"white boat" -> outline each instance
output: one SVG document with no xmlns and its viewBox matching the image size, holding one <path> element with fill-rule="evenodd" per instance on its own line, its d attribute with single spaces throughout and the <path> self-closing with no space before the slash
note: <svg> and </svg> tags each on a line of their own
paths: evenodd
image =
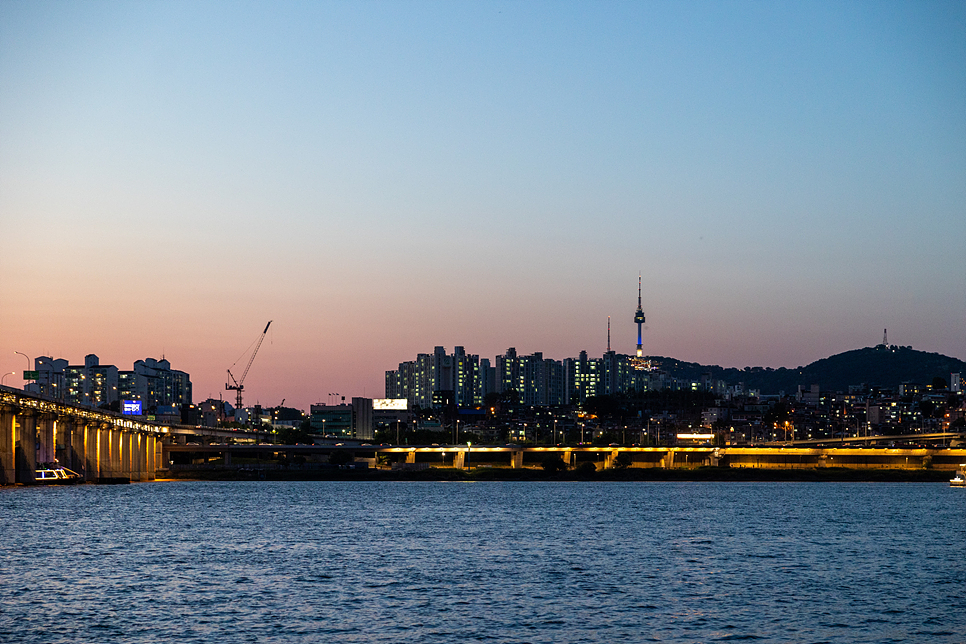
<svg viewBox="0 0 966 644">
<path fill-rule="evenodd" d="M 81 476 L 75 472 L 63 467 L 54 467 L 44 466 L 35 470 L 35 483 L 44 485 L 55 484 L 71 484 L 81 482 Z"/>
<path fill-rule="evenodd" d="M 950 486 L 955 487 L 966 487 L 966 464 L 961 464 L 959 469 L 954 477 L 950 481 Z"/>
</svg>

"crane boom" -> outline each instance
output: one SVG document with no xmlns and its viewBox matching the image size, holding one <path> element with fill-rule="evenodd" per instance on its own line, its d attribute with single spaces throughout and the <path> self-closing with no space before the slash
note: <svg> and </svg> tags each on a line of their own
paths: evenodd
<svg viewBox="0 0 966 644">
<path fill-rule="evenodd" d="M 225 390 L 236 390 L 236 409 L 241 409 L 243 396 L 242 392 L 244 388 L 244 383 L 250 368 L 259 349 L 272 322 L 270 320 L 261 334 L 243 373 L 240 379 L 236 381 L 229 368 L 228 374 L 234 384 L 230 385 L 226 383 Z"/>
</svg>

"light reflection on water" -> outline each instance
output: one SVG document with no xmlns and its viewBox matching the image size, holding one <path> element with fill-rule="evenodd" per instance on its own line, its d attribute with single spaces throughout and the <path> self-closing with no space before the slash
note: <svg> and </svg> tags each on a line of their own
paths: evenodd
<svg viewBox="0 0 966 644">
<path fill-rule="evenodd" d="M 966 492 L 935 484 L 835 483 L 349 482 L 183 482 L 0 490 L 0 642 L 13 642 L 408 641 L 590 642 L 613 641 L 705 642 L 750 639 L 796 642 L 965 641 L 966 605 L 962 590 L 966 574 Z"/>
</svg>

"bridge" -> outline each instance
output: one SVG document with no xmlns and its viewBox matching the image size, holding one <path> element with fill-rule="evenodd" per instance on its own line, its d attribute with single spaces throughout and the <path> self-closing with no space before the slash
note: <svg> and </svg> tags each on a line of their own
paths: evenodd
<svg viewBox="0 0 966 644">
<path fill-rule="evenodd" d="M 857 445 L 875 445 L 886 444 L 891 446 L 912 445 L 948 445 L 952 446 L 959 443 L 966 443 L 966 433 L 960 432 L 933 432 L 929 433 L 900 434 L 896 435 L 864 435 L 860 434 L 852 436 L 829 438 L 799 439 L 787 441 L 772 441 L 763 444 L 771 446 L 834 446 Z"/>
<path fill-rule="evenodd" d="M 38 464 L 56 463 L 81 475 L 84 481 L 95 482 L 144 481 L 154 479 L 161 457 L 161 446 L 164 439 L 185 442 L 187 436 L 203 436 L 209 438 L 246 438 L 254 441 L 266 437 L 264 433 L 230 431 L 211 428 L 163 425 L 103 410 L 69 404 L 9 387 L 0 387 L 0 484 L 33 484 Z"/>
<path fill-rule="evenodd" d="M 270 433 L 179 425 L 164 425 L 106 411 L 72 405 L 7 387 L 0 387 L 0 484 L 33 484 L 38 463 L 56 463 L 80 474 L 87 482 L 149 481 L 159 472 L 173 467 L 237 467 L 299 460 L 320 464 L 335 452 L 346 452 L 350 459 L 374 468 L 379 464 L 413 468 L 434 467 L 483 467 L 540 468 L 546 455 L 556 455 L 570 468 L 592 462 L 597 470 L 615 467 L 676 469 L 711 466 L 794 469 L 824 467 L 926 469 L 954 470 L 966 460 L 966 448 L 915 447 L 893 448 L 847 446 L 843 440 L 838 446 L 793 444 L 759 446 L 631 447 L 625 446 L 435 445 L 413 446 L 385 445 L 275 445 L 267 443 Z"/>
<path fill-rule="evenodd" d="M 683 469 L 710 466 L 741 468 L 803 469 L 829 467 L 844 467 L 856 469 L 917 469 L 930 468 L 953 471 L 966 461 L 966 449 L 937 448 L 803 447 L 770 446 L 756 447 L 709 447 L 541 446 L 507 445 L 501 446 L 435 445 L 411 446 L 358 444 L 350 445 L 194 444 L 162 444 L 163 459 L 158 469 L 176 469 L 258 467 L 279 463 L 292 464 L 300 456 L 301 467 L 324 464 L 333 453 L 343 452 L 358 463 L 371 467 L 379 465 L 418 469 L 432 467 L 463 468 L 482 467 L 540 468 L 546 455 L 556 455 L 570 468 L 589 462 L 597 469 L 609 469 L 613 467 Z"/>
</svg>

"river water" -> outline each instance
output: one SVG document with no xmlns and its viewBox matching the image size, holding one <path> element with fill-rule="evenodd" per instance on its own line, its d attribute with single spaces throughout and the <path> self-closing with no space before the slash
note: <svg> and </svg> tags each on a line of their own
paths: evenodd
<svg viewBox="0 0 966 644">
<path fill-rule="evenodd" d="M 784 642 L 966 642 L 966 491 L 939 484 L 836 483 L 518 482 L 159 482 L 127 485 L 0 489 L 0 642 L 36 643 L 273 642 L 710 642 L 744 640 Z"/>
</svg>

